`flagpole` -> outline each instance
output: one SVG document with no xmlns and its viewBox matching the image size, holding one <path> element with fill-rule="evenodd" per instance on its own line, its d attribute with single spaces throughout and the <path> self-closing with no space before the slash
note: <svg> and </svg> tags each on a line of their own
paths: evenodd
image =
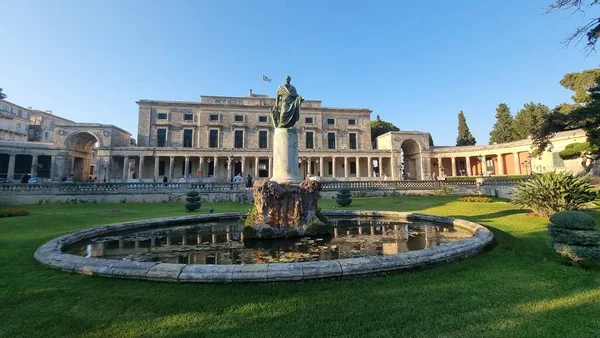
<svg viewBox="0 0 600 338">
<path fill-rule="evenodd" d="M 261 94 L 264 95 L 264 81 L 265 83 L 264 78 L 264 72 L 262 75 L 261 81 L 262 89 Z"/>
</svg>

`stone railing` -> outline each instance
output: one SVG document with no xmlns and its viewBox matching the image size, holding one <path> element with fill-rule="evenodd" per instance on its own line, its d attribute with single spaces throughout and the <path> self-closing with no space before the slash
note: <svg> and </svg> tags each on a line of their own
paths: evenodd
<svg viewBox="0 0 600 338">
<path fill-rule="evenodd" d="M 433 190 L 447 187 L 450 188 L 454 188 L 462 186 L 476 186 L 476 180 L 474 177 L 473 180 L 450 181 L 426 180 L 384 181 L 355 181 L 323 182 L 323 190 L 338 190 L 343 188 L 347 188 L 351 190 L 376 190 L 381 189 L 404 190 Z"/>
<path fill-rule="evenodd" d="M 514 186 L 528 179 L 528 176 L 516 177 L 506 177 L 499 176 L 495 177 L 483 178 L 482 183 L 481 185 L 486 186 Z"/>
<path fill-rule="evenodd" d="M 235 192 L 246 191 L 244 183 L 218 183 L 214 182 L 204 183 L 192 183 L 182 182 L 172 183 L 84 183 L 80 184 L 72 183 L 25 184 L 0 184 L 0 193 L 19 194 L 63 194 L 76 195 L 99 194 L 131 194 L 185 192 L 191 190 L 195 190 L 207 192 L 222 192 L 233 191 Z"/>
</svg>

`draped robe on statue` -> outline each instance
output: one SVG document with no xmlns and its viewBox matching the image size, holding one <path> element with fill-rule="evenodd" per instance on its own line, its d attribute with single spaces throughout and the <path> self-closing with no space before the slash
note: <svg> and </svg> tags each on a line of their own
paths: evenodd
<svg viewBox="0 0 600 338">
<path fill-rule="evenodd" d="M 275 127 L 280 128 L 291 128 L 299 119 L 300 106 L 303 101 L 303 98 L 297 94 L 295 87 L 290 84 L 281 84 L 277 90 L 276 105 L 272 111 Z"/>
</svg>

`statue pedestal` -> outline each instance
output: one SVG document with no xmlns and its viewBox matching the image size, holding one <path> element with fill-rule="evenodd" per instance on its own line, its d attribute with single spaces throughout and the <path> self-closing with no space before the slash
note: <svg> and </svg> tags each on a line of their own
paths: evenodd
<svg viewBox="0 0 600 338">
<path fill-rule="evenodd" d="M 303 181 L 302 180 L 299 174 L 298 151 L 298 136 L 296 130 L 293 128 L 275 128 L 273 138 L 273 175 L 270 180 L 282 184 L 297 184 Z"/>
</svg>

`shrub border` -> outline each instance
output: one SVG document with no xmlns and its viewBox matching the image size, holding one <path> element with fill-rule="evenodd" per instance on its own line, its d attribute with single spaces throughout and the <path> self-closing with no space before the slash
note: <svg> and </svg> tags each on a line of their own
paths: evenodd
<svg viewBox="0 0 600 338">
<path fill-rule="evenodd" d="M 367 216 L 403 220 L 423 220 L 452 225 L 470 231 L 474 235 L 466 240 L 446 244 L 432 248 L 406 252 L 394 255 L 365 257 L 311 262 L 234 265 L 194 265 L 148 262 L 138 262 L 114 260 L 99 258 L 85 258 L 63 252 L 63 248 L 88 238 L 137 229 L 151 227 L 203 221 L 239 219 L 244 213 L 232 213 L 210 214 L 165 218 L 128 222 L 89 229 L 61 236 L 50 241 L 39 247 L 34 254 L 35 259 L 45 266 L 73 273 L 103 277 L 173 282 L 273 282 L 302 280 L 382 273 L 392 271 L 407 270 L 452 262 L 474 256 L 492 243 L 494 237 L 491 231 L 482 225 L 464 220 L 438 216 L 414 213 L 383 211 L 344 211 L 323 211 L 325 216 Z"/>
</svg>

